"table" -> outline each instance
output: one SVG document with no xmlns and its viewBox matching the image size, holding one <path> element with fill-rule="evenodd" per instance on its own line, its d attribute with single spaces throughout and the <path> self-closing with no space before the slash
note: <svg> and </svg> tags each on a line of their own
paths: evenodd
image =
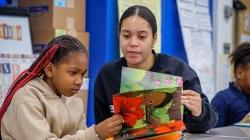
<svg viewBox="0 0 250 140">
<path fill-rule="evenodd" d="M 242 127 L 234 126 L 230 126 L 228 127 L 224 127 L 211 129 L 211 130 L 203 134 L 196 134 L 184 133 L 183 136 L 182 140 L 250 140 L 250 127 Z"/>
</svg>

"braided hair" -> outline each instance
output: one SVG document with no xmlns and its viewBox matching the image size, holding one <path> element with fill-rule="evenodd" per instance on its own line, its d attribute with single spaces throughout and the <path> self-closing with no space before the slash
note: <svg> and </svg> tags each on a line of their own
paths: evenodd
<svg viewBox="0 0 250 140">
<path fill-rule="evenodd" d="M 235 65 L 234 66 L 234 72 L 236 72 L 236 70 L 238 67 L 242 67 L 245 68 L 249 66 L 250 66 L 250 43 L 248 42 L 244 42 L 246 43 L 243 43 L 236 48 L 229 56 L 230 59 L 231 57 L 231 64 Z"/>
<path fill-rule="evenodd" d="M 47 47 L 39 56 L 28 69 L 19 74 L 15 81 L 13 82 L 8 90 L 7 95 L 2 106 L 0 110 L 0 120 L 1 122 L 3 116 L 9 105 L 13 97 L 17 91 L 18 90 L 31 80 L 36 77 L 38 77 L 44 74 L 44 67 L 50 62 L 55 65 L 59 63 L 61 63 L 67 60 L 67 56 L 71 53 L 83 53 L 87 55 L 85 56 L 88 56 L 87 51 L 81 42 L 77 39 L 71 36 L 67 35 L 63 35 L 53 39 L 49 42 Z"/>
</svg>

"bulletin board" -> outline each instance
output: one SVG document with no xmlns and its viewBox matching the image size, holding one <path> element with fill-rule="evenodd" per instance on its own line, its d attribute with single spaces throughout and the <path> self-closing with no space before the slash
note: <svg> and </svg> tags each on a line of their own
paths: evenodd
<svg viewBox="0 0 250 140">
<path fill-rule="evenodd" d="M 212 47 L 212 28 L 210 15 L 209 10 L 209 0 L 177 0 L 177 7 L 179 15 L 180 22 L 184 45 L 187 57 L 189 64 L 197 73 L 200 80 L 203 91 L 208 97 L 211 100 L 214 95 L 215 89 L 214 58 Z"/>
<path fill-rule="evenodd" d="M 28 16 L 22 16 L 4 15 L 0 15 L 0 53 L 15 54 L 32 54 L 32 47 L 31 36 L 30 32 L 29 21 Z"/>
<path fill-rule="evenodd" d="M 244 42 L 250 42 L 250 1 L 248 0 L 240 0 L 246 7 L 247 9 L 240 11 L 239 11 L 238 15 L 239 17 L 237 22 L 236 20 L 238 27 L 236 27 L 238 30 L 238 34 L 237 32 L 238 36 L 238 41 L 236 45 L 236 46 L 241 43 Z"/>
<path fill-rule="evenodd" d="M 6 96 L 8 90 L 11 84 L 22 71 L 28 68 L 34 62 L 37 57 L 36 55 L 27 55 L 21 54 L 0 54 L 0 106 L 1 106 Z"/>
</svg>

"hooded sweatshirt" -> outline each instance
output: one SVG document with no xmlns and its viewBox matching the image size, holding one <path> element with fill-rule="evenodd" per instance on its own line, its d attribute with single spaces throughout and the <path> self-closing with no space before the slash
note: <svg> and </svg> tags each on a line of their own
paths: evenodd
<svg viewBox="0 0 250 140">
<path fill-rule="evenodd" d="M 25 85 L 17 91 L 12 100 L 9 106 L 2 119 L 1 124 L 1 133 L 2 139 L 7 140 L 12 140 L 16 139 L 25 140 L 76 140 L 94 140 L 98 138 L 94 130 L 94 126 L 89 127 L 91 128 L 86 128 L 85 121 L 85 117 L 84 113 L 82 100 L 78 98 L 74 97 L 57 96 L 53 90 L 49 87 L 41 77 L 39 77 L 32 80 Z"/>
</svg>

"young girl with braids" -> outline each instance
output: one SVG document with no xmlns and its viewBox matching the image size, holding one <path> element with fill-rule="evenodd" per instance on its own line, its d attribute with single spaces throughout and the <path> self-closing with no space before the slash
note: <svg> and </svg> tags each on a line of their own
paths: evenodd
<svg viewBox="0 0 250 140">
<path fill-rule="evenodd" d="M 121 116 L 115 115 L 103 121 L 96 125 L 86 128 L 83 110 L 83 104 L 81 99 L 72 96 L 78 92 L 82 84 L 83 78 L 87 70 L 88 62 L 88 55 L 86 50 L 82 44 L 76 39 L 68 35 L 64 35 L 53 39 L 48 45 L 48 47 L 31 66 L 29 69 L 21 73 L 18 78 L 14 81 L 9 90 L 0 112 L 1 124 L 1 135 L 2 139 L 15 140 L 13 139 L 28 140 L 62 139 L 65 140 L 85 140 L 104 139 L 110 136 L 117 134 L 121 128 L 121 125 L 123 121 Z"/>
<path fill-rule="evenodd" d="M 229 87 L 228 88 L 218 92 L 214 98 L 213 97 L 212 103 L 216 109 L 219 115 L 219 120 L 216 127 L 220 127 L 232 125 L 239 122 L 243 119 L 246 114 L 250 112 L 250 43 L 243 43 L 232 52 L 230 56 L 231 60 L 231 62 L 234 66 L 234 73 L 235 81 L 229 83 Z"/>
</svg>

